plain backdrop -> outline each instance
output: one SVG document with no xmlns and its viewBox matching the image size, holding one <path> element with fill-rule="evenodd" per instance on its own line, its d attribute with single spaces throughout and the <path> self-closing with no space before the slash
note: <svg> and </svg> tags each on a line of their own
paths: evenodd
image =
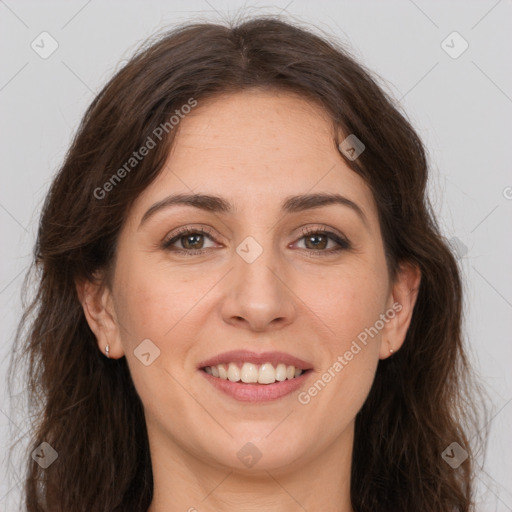
<svg viewBox="0 0 512 512">
<path fill-rule="evenodd" d="M 0 511 L 17 511 L 23 477 L 20 461 L 8 459 L 8 447 L 13 436 L 22 436 L 25 430 L 22 418 L 14 420 L 13 406 L 5 382 L 14 333 L 21 314 L 20 294 L 23 277 L 31 259 L 41 205 L 86 107 L 117 68 L 150 34 L 184 21 L 220 21 L 235 14 L 279 14 L 292 20 L 307 22 L 348 44 L 360 61 L 378 75 L 381 84 L 400 102 L 428 148 L 431 167 L 430 195 L 444 233 L 457 252 L 465 283 L 465 334 L 471 347 L 471 357 L 482 377 L 490 397 L 491 416 L 489 446 L 484 468 L 478 479 L 480 511 L 512 511 L 512 452 L 510 438 L 512 419 L 511 339 L 512 317 L 511 229 L 512 209 L 511 137 L 512 133 L 512 75 L 509 60 L 512 24 L 512 2 L 504 0 L 449 2 L 419 0 L 381 1 L 377 2 L 280 0 L 276 3 L 197 0 L 103 2 L 99 0 L 54 2 L 0 1 L 0 42 L 2 63 L 0 72 L 1 146 L 0 216 L 1 236 L 0 302 L 1 306 L 0 391 Z M 46 50 L 58 43 L 56 51 L 45 59 L 30 45 L 45 36 Z"/>
</svg>

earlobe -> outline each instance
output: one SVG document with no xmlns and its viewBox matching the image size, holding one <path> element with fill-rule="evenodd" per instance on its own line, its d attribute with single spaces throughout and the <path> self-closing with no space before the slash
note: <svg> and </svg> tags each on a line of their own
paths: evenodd
<svg viewBox="0 0 512 512">
<path fill-rule="evenodd" d="M 84 280 L 76 283 L 77 294 L 89 326 L 96 338 L 99 349 L 105 355 L 110 358 L 122 357 L 122 348 L 119 339 L 119 332 L 112 302 L 111 290 L 101 281 L 96 282 L 92 282 L 88 280 Z"/>
<path fill-rule="evenodd" d="M 420 287 L 421 279 L 421 272 L 418 266 L 409 262 L 400 264 L 390 297 L 390 310 L 393 309 L 395 313 L 393 317 L 386 326 L 386 328 L 381 345 L 380 355 L 380 359 L 385 359 L 398 351 L 404 343 L 412 318 Z"/>
</svg>

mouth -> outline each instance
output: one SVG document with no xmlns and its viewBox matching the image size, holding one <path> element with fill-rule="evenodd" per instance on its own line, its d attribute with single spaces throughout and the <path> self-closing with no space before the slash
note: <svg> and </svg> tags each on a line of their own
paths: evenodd
<svg viewBox="0 0 512 512">
<path fill-rule="evenodd" d="M 258 353 L 247 350 L 236 350 L 223 353 L 200 363 L 197 367 L 215 378 L 248 384 L 261 384 L 265 385 L 294 379 L 313 369 L 311 364 L 304 360 L 284 352 L 268 352 Z"/>
<path fill-rule="evenodd" d="M 280 363 L 274 366 L 272 363 L 268 362 L 258 365 L 247 362 L 232 362 L 202 367 L 200 369 L 212 377 L 236 383 L 249 384 L 269 385 L 278 382 L 295 379 L 306 373 L 311 371 L 311 369 L 306 369 L 298 368 L 293 365 L 287 365 Z"/>
<path fill-rule="evenodd" d="M 229 395 L 237 400 L 257 402 L 274 400 L 289 394 L 298 389 L 313 370 L 312 366 L 308 362 L 285 353 L 279 352 L 256 353 L 248 351 L 234 351 L 224 353 L 201 363 L 198 369 L 215 388 Z"/>
</svg>

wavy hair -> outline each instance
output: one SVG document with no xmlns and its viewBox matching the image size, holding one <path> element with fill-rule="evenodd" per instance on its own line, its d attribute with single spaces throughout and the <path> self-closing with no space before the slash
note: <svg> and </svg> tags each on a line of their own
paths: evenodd
<svg viewBox="0 0 512 512">
<path fill-rule="evenodd" d="M 339 133 L 355 134 L 367 147 L 357 160 L 344 159 L 349 167 L 363 177 L 375 196 L 389 269 L 393 278 L 400 263 L 409 262 L 419 267 L 423 278 L 404 346 L 393 357 L 379 362 L 373 386 L 356 419 L 351 478 L 351 503 L 356 512 L 392 511 L 457 512 L 473 510 L 474 455 L 469 437 L 478 420 L 472 374 L 462 336 L 462 282 L 457 263 L 440 231 L 427 196 L 428 165 L 425 147 L 399 106 L 345 46 L 300 25 L 273 17 L 259 17 L 226 24 L 188 23 L 146 42 L 120 71 L 112 77 L 88 107 L 62 165 L 52 183 L 42 209 L 31 271 L 36 275 L 37 288 L 24 313 L 17 330 L 14 372 L 23 365 L 33 410 L 29 451 L 45 440 L 60 454 L 51 466 L 44 470 L 27 455 L 24 497 L 27 512 L 146 512 L 152 498 L 153 484 L 151 462 L 142 404 L 132 381 L 126 359 L 106 359 L 99 351 L 77 295 L 76 282 L 96 279 L 97 272 L 112 267 L 117 238 L 133 202 L 158 175 L 167 158 L 177 130 L 169 130 L 143 160 L 103 197 L 98 191 L 151 135 L 192 97 L 199 102 L 209 97 L 255 88 L 295 92 L 323 106 Z M 440 454 L 454 441 L 468 453 L 468 458 L 454 470 Z M 342 139 L 332 140 L 337 147 Z"/>
</svg>

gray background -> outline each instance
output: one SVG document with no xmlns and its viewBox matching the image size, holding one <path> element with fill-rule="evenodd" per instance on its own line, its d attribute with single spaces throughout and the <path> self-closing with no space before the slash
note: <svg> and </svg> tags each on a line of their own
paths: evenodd
<svg viewBox="0 0 512 512">
<path fill-rule="evenodd" d="M 15 456 L 9 463 L 7 446 L 12 435 L 22 436 L 25 429 L 22 416 L 14 414 L 22 406 L 17 395 L 11 402 L 4 384 L 14 331 L 21 313 L 20 292 L 23 276 L 30 261 L 41 204 L 87 106 L 118 65 L 127 58 L 143 39 L 170 25 L 188 20 L 216 21 L 239 12 L 254 14 L 272 13 L 310 23 L 350 44 L 358 58 L 383 79 L 381 83 L 401 104 L 428 147 L 431 163 L 430 194 L 444 233 L 456 247 L 465 280 L 465 331 L 471 346 L 471 356 L 489 392 L 491 413 L 489 446 L 484 468 L 478 479 L 480 509 L 488 511 L 512 511 L 510 426 L 512 422 L 511 341 L 512 314 L 511 231 L 512 194 L 511 153 L 512 75 L 509 62 L 512 9 L 511 1 L 446 2 L 413 0 L 371 2 L 280 0 L 275 4 L 211 0 L 152 2 L 102 2 L 98 1 L 34 2 L 0 0 L 0 39 L 2 54 L 0 85 L 2 178 L 0 188 L 1 259 L 0 280 L 1 327 L 0 360 L 0 441 L 2 445 L 0 467 L 0 510 L 17 510 L 22 474 Z M 48 32 L 60 45 L 51 56 L 43 60 L 30 46 L 43 30 Z M 457 59 L 448 55 L 440 44 L 454 31 L 458 31 L 470 46 Z M 460 41 L 448 38 L 452 53 L 462 48 Z"/>
</svg>

